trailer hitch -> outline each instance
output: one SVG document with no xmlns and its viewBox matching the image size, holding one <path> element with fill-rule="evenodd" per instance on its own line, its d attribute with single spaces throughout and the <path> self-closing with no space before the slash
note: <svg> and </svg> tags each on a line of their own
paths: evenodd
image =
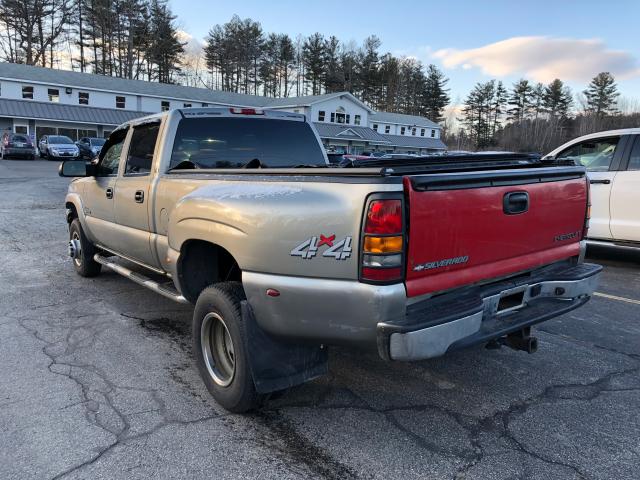
<svg viewBox="0 0 640 480">
<path fill-rule="evenodd" d="M 530 335 L 531 331 L 531 327 L 527 327 L 518 331 L 510 333 L 505 336 L 492 340 L 486 344 L 486 348 L 491 349 L 497 349 L 504 345 L 515 350 L 525 351 L 530 354 L 532 354 L 536 352 L 538 348 L 538 339 L 535 337 Z"/>
</svg>

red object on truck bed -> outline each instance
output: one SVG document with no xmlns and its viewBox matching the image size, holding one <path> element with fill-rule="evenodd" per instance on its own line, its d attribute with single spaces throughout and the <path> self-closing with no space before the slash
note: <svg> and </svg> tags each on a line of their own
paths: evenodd
<svg viewBox="0 0 640 480">
<path fill-rule="evenodd" d="M 502 172 L 495 171 L 454 175 L 404 176 L 405 195 L 408 201 L 408 251 L 406 265 L 406 287 L 408 296 L 413 297 L 506 276 L 579 255 L 588 198 L 588 186 L 584 176 L 576 174 L 575 169 L 549 168 Z"/>
</svg>

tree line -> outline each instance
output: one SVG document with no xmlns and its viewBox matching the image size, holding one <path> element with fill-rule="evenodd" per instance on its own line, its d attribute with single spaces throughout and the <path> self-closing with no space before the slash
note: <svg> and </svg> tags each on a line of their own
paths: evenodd
<svg viewBox="0 0 640 480">
<path fill-rule="evenodd" d="M 619 109 L 619 91 L 614 77 L 608 71 L 597 74 L 583 91 L 576 95 L 561 79 L 555 79 L 548 84 L 534 83 L 526 79 L 520 79 L 508 90 L 501 81 L 493 80 L 477 83 L 466 98 L 457 121 L 461 123 L 462 129 L 446 131 L 445 140 L 450 148 L 476 150 L 497 149 L 546 152 L 574 137 L 606 129 L 636 126 L 640 117 L 638 113 L 622 113 Z M 631 110 L 637 110 L 637 106 L 632 106 Z"/>
<path fill-rule="evenodd" d="M 454 116 L 445 114 L 450 99 L 446 76 L 434 65 L 424 65 L 416 59 L 380 52 L 381 42 L 374 34 L 359 44 L 319 33 L 293 38 L 285 33 L 265 32 L 259 22 L 234 16 L 228 22 L 214 25 L 207 34 L 202 51 L 189 52 L 166 0 L 0 0 L 0 58 L 5 61 L 55 68 L 65 68 L 124 78 L 182 84 L 226 91 L 273 97 L 315 95 L 348 90 L 376 110 L 425 116 L 444 125 L 444 140 L 451 149 L 497 149 L 546 151 L 574 136 L 606 128 L 624 127 L 638 122 L 638 114 L 623 114 L 618 110 L 619 94 L 615 80 L 609 72 L 600 72 L 578 96 L 559 78 L 545 85 L 522 78 L 508 89 L 501 81 L 493 80 L 476 84 Z"/>
<path fill-rule="evenodd" d="M 175 18 L 165 0 L 0 0 L 0 53 L 5 61 L 54 68 L 71 66 L 75 70 L 132 79 L 142 79 L 167 83 L 174 82 L 179 71 L 183 45 L 178 38 Z"/>
</svg>

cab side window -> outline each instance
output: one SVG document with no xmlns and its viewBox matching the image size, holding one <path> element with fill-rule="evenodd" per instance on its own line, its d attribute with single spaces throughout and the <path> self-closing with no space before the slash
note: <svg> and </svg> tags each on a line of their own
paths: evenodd
<svg viewBox="0 0 640 480">
<path fill-rule="evenodd" d="M 619 137 L 608 138 L 588 140 L 574 145 L 556 155 L 556 159 L 569 159 L 574 161 L 577 165 L 581 165 L 586 167 L 588 171 L 608 171 L 610 167 L 619 141 Z"/>
<path fill-rule="evenodd" d="M 636 171 L 640 170 L 640 136 L 637 136 L 635 140 L 634 145 L 629 158 L 628 170 L 636 170 Z"/>
<path fill-rule="evenodd" d="M 116 175 L 118 172 L 120 158 L 125 138 L 126 138 L 127 130 L 124 130 L 113 133 L 103 149 L 104 154 L 101 155 L 98 171 L 98 176 L 105 176 Z"/>
<path fill-rule="evenodd" d="M 153 156 L 158 135 L 159 129 L 159 123 L 152 123 L 134 127 L 126 163 L 125 171 L 125 175 L 129 174 L 148 175 L 151 169 L 153 161 Z"/>
</svg>

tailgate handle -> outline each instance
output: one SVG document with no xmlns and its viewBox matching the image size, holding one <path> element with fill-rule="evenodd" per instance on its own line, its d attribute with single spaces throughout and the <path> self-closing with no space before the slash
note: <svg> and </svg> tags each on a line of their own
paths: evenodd
<svg viewBox="0 0 640 480">
<path fill-rule="evenodd" d="M 503 202 L 503 210 L 505 214 L 510 215 L 518 214 L 527 212 L 529 207 L 529 194 L 526 192 L 519 191 L 521 192 L 510 192 L 504 195 Z"/>
<path fill-rule="evenodd" d="M 590 184 L 609 184 L 611 183 L 610 179 L 600 179 L 594 180 L 596 179 L 591 179 L 590 182 Z"/>
</svg>

